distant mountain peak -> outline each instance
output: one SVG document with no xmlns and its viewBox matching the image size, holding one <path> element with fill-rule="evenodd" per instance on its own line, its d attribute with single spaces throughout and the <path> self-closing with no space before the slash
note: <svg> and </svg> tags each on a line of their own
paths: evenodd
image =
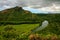
<svg viewBox="0 0 60 40">
<path fill-rule="evenodd" d="M 25 10 L 21 7 L 15 6 L 17 7 L 10 8 L 0 11 L 0 13 L 6 14 L 7 13 L 13 13 L 11 12 L 16 13 L 14 12 L 22 13 L 20 12 L 27 13 L 32 13 L 30 11 L 26 10 Z"/>
</svg>

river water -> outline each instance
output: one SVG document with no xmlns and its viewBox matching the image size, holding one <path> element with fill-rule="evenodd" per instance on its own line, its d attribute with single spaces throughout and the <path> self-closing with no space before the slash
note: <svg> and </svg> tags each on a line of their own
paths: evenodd
<svg viewBox="0 0 60 40">
<path fill-rule="evenodd" d="M 32 32 L 34 32 L 42 30 L 48 26 L 49 22 L 46 20 L 42 22 L 42 25 L 37 28 Z"/>
</svg>

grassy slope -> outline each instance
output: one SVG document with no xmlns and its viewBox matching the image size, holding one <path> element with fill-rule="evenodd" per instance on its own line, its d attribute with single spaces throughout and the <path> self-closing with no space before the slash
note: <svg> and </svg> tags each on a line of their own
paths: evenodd
<svg viewBox="0 0 60 40">
<path fill-rule="evenodd" d="M 18 33 L 28 33 L 29 32 L 38 26 L 40 25 L 38 24 L 22 24 L 20 25 L 5 25 L 7 26 L 11 26 L 17 30 L 18 31 L 20 32 Z M 1 25 L 0 30 L 3 30 L 5 27 L 6 26 L 2 27 Z"/>
</svg>

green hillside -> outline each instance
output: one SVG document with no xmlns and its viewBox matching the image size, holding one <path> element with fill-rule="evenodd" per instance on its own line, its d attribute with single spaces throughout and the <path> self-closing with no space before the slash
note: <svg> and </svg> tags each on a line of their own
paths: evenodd
<svg viewBox="0 0 60 40">
<path fill-rule="evenodd" d="M 7 9 L 0 12 L 0 18 L 1 20 L 0 21 L 22 21 L 26 20 L 31 18 L 31 13 L 28 11 L 24 10 L 20 7 L 14 7 L 16 8 Z M 16 19 L 17 19 L 18 20 L 16 20 Z"/>
<path fill-rule="evenodd" d="M 19 25 L 12 25 L 0 26 L 0 31 L 3 31 L 5 27 L 12 27 L 18 31 L 19 31 L 20 35 L 22 33 L 30 33 L 31 31 L 32 30 L 40 25 L 38 24 L 21 24 Z"/>
<path fill-rule="evenodd" d="M 31 23 L 37 24 L 37 23 L 41 25 L 44 20 L 47 20 L 49 22 L 49 24 L 47 28 L 41 31 L 44 31 L 44 32 L 40 32 L 40 33 L 44 33 L 44 32 L 51 32 L 56 34 L 60 34 L 60 14 L 43 14 L 41 13 L 41 14 L 35 14 L 30 12 L 30 11 L 24 10 L 22 9 L 22 7 L 14 7 L 14 8 L 7 9 L 2 11 L 0 11 L 0 18 L 1 20 L 0 20 L 0 26 L 1 24 L 31 24 Z M 46 30 L 46 31 L 45 31 Z"/>
<path fill-rule="evenodd" d="M 29 40 L 29 38 L 28 38 L 30 34 L 33 34 L 35 36 L 35 38 L 38 38 L 36 40 L 38 40 L 38 39 L 40 40 L 41 39 L 41 40 L 60 40 L 60 14 L 43 14 L 42 12 L 41 14 L 35 14 L 30 12 L 31 11 L 23 10 L 23 8 L 22 7 L 14 7 L 14 8 L 7 9 L 2 11 L 0 11 L 0 40 Z M 36 32 L 33 32 L 33 30 L 35 30 L 37 28 L 41 26 L 43 21 L 47 20 L 49 22 L 48 26 L 44 29 L 43 30 L 40 30 Z M 35 39 L 34 40 L 35 40 Z"/>
<path fill-rule="evenodd" d="M 45 20 L 48 20 L 50 22 L 60 22 L 60 18 L 59 20 L 60 16 L 59 14 L 41 14 L 43 13 L 37 14 L 32 13 L 29 11 L 25 10 L 24 11 L 22 7 L 15 7 L 13 8 L 8 9 L 1 11 L 0 12 L 0 20 L 1 18 L 0 22 L 13 22 L 11 23 L 15 22 L 14 23 L 27 22 L 41 22 Z"/>
</svg>

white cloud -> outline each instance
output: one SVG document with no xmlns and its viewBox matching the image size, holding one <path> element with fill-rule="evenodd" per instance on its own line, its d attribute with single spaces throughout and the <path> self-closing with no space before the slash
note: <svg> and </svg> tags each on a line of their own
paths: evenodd
<svg viewBox="0 0 60 40">
<path fill-rule="evenodd" d="M 55 9 L 54 8 L 52 9 L 52 8 L 50 9 L 50 6 L 52 6 L 52 3 L 56 4 L 56 5 L 60 5 L 60 1 L 59 0 L 0 0 L 0 11 L 2 9 L 10 8 L 11 7 L 17 6 L 17 5 L 22 7 L 31 7 L 31 8 L 35 8 L 37 9 L 40 10 L 40 11 L 43 10 L 43 11 L 49 11 L 49 12 L 52 11 L 52 12 L 55 11 L 55 9 L 56 9 L 56 11 L 58 10 L 59 11 L 60 9 L 56 7 L 55 7 Z M 57 8 L 57 9 L 56 8 Z M 59 10 L 58 9 L 59 9 Z"/>
<path fill-rule="evenodd" d="M 37 9 L 40 5 L 42 7 L 51 5 L 53 3 L 60 4 L 60 1 L 54 0 L 0 0 L 0 5 L 4 5 L 15 6 L 17 5 L 22 6 L 32 6 L 33 5 L 37 7 Z"/>
<path fill-rule="evenodd" d="M 54 4 L 52 4 L 52 6 L 39 8 L 35 9 L 34 10 L 33 6 L 25 7 L 23 7 L 23 9 L 28 10 L 32 12 L 39 13 L 60 13 L 60 6 L 58 6 Z M 38 12 L 35 12 L 36 11 Z"/>
<path fill-rule="evenodd" d="M 52 13 L 60 13 L 60 6 L 56 6 L 54 3 L 52 6 L 40 8 L 37 10 L 40 10 Z"/>
<path fill-rule="evenodd" d="M 10 6 L 6 6 L 5 4 L 4 8 L 10 8 Z"/>
</svg>

